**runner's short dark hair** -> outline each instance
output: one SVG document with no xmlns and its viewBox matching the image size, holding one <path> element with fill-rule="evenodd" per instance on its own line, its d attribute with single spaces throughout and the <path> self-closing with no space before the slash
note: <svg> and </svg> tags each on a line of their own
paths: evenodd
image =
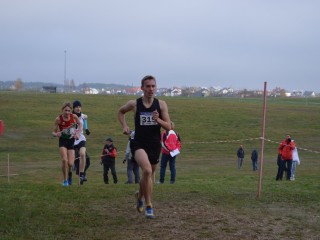
<svg viewBox="0 0 320 240">
<path fill-rule="evenodd" d="M 146 76 L 142 78 L 141 83 L 141 87 L 145 86 L 144 85 L 144 82 L 147 80 L 155 80 L 156 81 L 155 77 L 151 75 L 146 75 Z"/>
</svg>

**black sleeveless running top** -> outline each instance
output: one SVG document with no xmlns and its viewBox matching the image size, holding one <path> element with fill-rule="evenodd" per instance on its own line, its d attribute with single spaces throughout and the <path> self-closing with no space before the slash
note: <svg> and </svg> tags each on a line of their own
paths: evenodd
<svg viewBox="0 0 320 240">
<path fill-rule="evenodd" d="M 150 142 L 148 141 L 155 142 L 160 141 L 161 136 L 160 134 L 160 130 L 161 126 L 153 119 L 152 114 L 153 111 L 157 110 L 159 114 L 160 119 L 161 117 L 161 112 L 160 107 L 159 100 L 155 98 L 150 108 L 146 108 L 144 105 L 141 97 L 136 100 L 136 104 L 135 125 L 135 140 L 141 142 Z"/>
</svg>

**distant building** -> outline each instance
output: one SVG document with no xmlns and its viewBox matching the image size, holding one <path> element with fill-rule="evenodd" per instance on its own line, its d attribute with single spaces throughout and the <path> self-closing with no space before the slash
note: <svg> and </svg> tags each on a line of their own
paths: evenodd
<svg viewBox="0 0 320 240">
<path fill-rule="evenodd" d="M 305 97 L 316 97 L 316 95 L 314 91 L 305 91 L 303 95 Z"/>
<path fill-rule="evenodd" d="M 43 86 L 43 92 L 50 93 L 56 93 L 57 91 L 57 87 L 55 86 Z"/>
<path fill-rule="evenodd" d="M 291 94 L 292 96 L 297 97 L 302 97 L 303 95 L 303 91 L 301 90 L 293 90 Z"/>
<path fill-rule="evenodd" d="M 141 93 L 141 88 L 139 87 L 133 87 L 129 88 L 126 88 L 124 91 L 125 94 L 132 95 L 137 95 L 140 91 Z"/>
<path fill-rule="evenodd" d="M 172 90 L 170 95 L 173 96 L 180 96 L 182 94 L 182 90 L 179 88 L 176 88 L 172 89 Z"/>
<path fill-rule="evenodd" d="M 210 92 L 209 89 L 205 88 L 202 88 L 201 93 L 201 94 L 203 97 L 207 97 L 210 96 Z"/>
<path fill-rule="evenodd" d="M 84 91 L 85 94 L 97 94 L 100 92 L 95 88 L 86 88 Z"/>
</svg>

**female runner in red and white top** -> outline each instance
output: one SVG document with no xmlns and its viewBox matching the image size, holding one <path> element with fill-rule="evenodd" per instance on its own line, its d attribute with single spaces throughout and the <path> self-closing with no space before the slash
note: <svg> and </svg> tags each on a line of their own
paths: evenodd
<svg viewBox="0 0 320 240">
<path fill-rule="evenodd" d="M 82 130 L 82 126 L 81 122 L 77 116 L 77 115 L 71 113 L 72 109 L 72 105 L 69 101 L 63 104 L 62 109 L 62 114 L 58 116 L 55 120 L 52 135 L 55 137 L 59 137 L 59 150 L 61 158 L 62 164 L 62 170 L 64 181 L 62 186 L 69 186 L 68 180 L 67 178 L 68 168 L 73 166 L 74 161 L 75 157 L 74 144 L 75 139 L 79 139 L 79 135 Z"/>
</svg>

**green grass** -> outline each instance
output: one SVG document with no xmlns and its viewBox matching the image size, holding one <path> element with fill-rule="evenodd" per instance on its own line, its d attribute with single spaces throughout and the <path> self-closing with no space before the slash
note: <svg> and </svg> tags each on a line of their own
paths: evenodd
<svg viewBox="0 0 320 240">
<path fill-rule="evenodd" d="M 153 201 L 155 209 L 156 219 L 149 221 L 135 211 L 133 194 L 137 189 L 137 185 L 126 185 L 126 166 L 122 164 L 127 137 L 123 135 L 117 119 L 117 109 L 132 97 L 128 96 L 118 96 L 0 92 L 0 117 L 5 123 L 5 134 L 0 137 L 0 175 L 6 175 L 8 156 L 11 163 L 11 172 L 19 175 L 8 177 L 0 177 L 0 239 L 317 239 L 320 234 L 318 223 L 320 216 L 320 176 L 319 148 L 320 136 L 320 99 L 268 99 L 267 104 L 264 160 L 261 197 L 257 199 L 258 173 L 251 170 L 250 154 L 252 149 L 257 147 L 260 155 L 261 133 L 263 99 L 189 98 L 163 98 L 168 104 L 170 116 L 182 138 L 183 144 L 182 152 L 177 159 L 177 182 L 173 185 L 166 184 L 154 186 Z M 83 111 L 89 115 L 89 128 L 92 133 L 88 138 L 88 151 L 91 157 L 91 165 L 88 171 L 89 182 L 81 187 L 74 185 L 63 189 L 57 139 L 51 136 L 54 119 L 59 115 L 62 103 L 67 100 L 72 101 L 79 98 L 83 105 Z M 302 163 L 297 169 L 297 180 L 293 182 L 275 182 L 277 146 L 287 133 L 291 134 L 300 149 L 299 154 Z M 99 156 L 106 136 L 112 136 L 119 151 L 116 166 L 120 183 L 105 185 L 102 179 L 102 168 L 99 163 Z M 243 170 L 236 170 L 236 152 L 239 144 L 243 144 L 246 153 Z M 126 116 L 132 128 L 133 114 Z M 166 181 L 169 177 L 171 172 L 167 171 Z"/>
</svg>

